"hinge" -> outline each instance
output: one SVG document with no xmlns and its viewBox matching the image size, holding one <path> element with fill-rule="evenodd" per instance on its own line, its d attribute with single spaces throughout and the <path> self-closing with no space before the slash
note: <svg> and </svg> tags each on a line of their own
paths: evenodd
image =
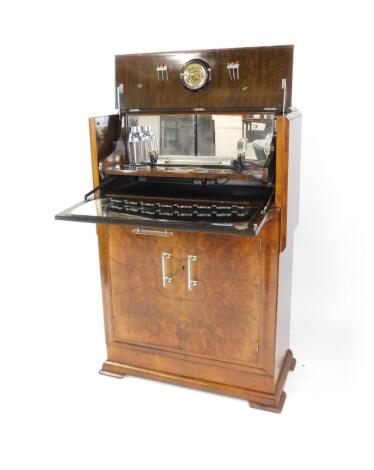
<svg viewBox="0 0 374 470">
<path fill-rule="evenodd" d="M 281 84 L 281 88 L 283 91 L 283 101 L 282 114 L 285 115 L 286 100 L 287 96 L 287 80 L 284 78 L 283 77 Z"/>
<path fill-rule="evenodd" d="M 259 251 L 262 252 L 262 238 L 260 238 L 259 241 Z"/>
<path fill-rule="evenodd" d="M 266 204 L 262 210 L 261 209 L 261 214 L 265 214 L 268 210 L 271 204 L 273 196 L 274 196 L 274 190 L 273 190 L 270 195 L 267 202 L 266 203 Z"/>
<path fill-rule="evenodd" d="M 256 343 L 256 351 L 258 355 L 259 352 L 259 340 L 257 340 Z"/>
<path fill-rule="evenodd" d="M 117 88 L 117 107 L 118 113 L 120 116 L 121 112 L 121 102 L 120 95 L 124 93 L 124 89 L 123 84 L 120 84 Z"/>
</svg>

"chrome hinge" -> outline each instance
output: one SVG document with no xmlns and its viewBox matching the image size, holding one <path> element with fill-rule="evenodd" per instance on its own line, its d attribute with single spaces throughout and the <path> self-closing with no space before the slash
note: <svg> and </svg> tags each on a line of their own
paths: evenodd
<svg viewBox="0 0 374 470">
<path fill-rule="evenodd" d="M 282 113 L 284 116 L 285 112 L 286 103 L 287 91 L 287 81 L 286 79 L 282 79 L 281 86 L 282 91 L 283 89 L 283 102 Z"/>
<path fill-rule="evenodd" d="M 261 214 L 265 214 L 268 210 L 271 204 L 273 196 L 274 196 L 274 191 L 272 191 L 265 206 L 264 207 L 261 212 Z"/>
<path fill-rule="evenodd" d="M 118 113 L 120 116 L 121 112 L 121 104 L 120 95 L 124 93 L 124 89 L 123 84 L 120 84 L 117 88 L 117 107 Z"/>
<path fill-rule="evenodd" d="M 256 352 L 259 353 L 259 342 L 257 339 L 256 344 Z"/>
</svg>

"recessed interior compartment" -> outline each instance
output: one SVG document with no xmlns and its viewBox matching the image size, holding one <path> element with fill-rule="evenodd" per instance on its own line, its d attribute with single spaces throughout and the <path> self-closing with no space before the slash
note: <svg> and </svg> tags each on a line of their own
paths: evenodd
<svg viewBox="0 0 374 470">
<path fill-rule="evenodd" d="M 98 223 L 151 225 L 176 228 L 183 230 L 214 232 L 223 231 L 245 235 L 257 235 L 267 210 L 273 200 L 275 168 L 275 126 L 274 113 L 252 112 L 244 114 L 209 114 L 204 113 L 174 114 L 128 114 L 116 120 L 108 120 L 108 127 L 103 129 L 103 136 L 112 139 L 113 146 L 106 145 L 99 159 L 100 185 L 90 192 L 82 203 L 72 207 L 57 216 L 62 219 Z M 142 162 L 139 158 L 134 165 L 129 162 L 129 153 L 134 143 L 147 152 L 147 145 L 142 148 L 139 143 L 141 139 L 153 141 L 153 149 L 157 146 L 157 158 L 152 160 L 148 157 Z"/>
<path fill-rule="evenodd" d="M 215 178 L 224 177 L 256 179 L 267 183 L 271 181 L 274 169 L 275 125 L 275 114 L 259 112 L 242 114 L 208 114 L 204 113 L 174 114 L 127 114 L 122 119 L 120 132 L 114 150 L 100 160 L 101 173 L 107 175 L 119 174 L 128 175 L 132 173 L 139 176 L 188 177 Z"/>
</svg>

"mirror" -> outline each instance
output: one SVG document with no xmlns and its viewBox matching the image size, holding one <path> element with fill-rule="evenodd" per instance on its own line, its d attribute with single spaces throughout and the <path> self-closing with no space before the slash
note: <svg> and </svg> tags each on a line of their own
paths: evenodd
<svg viewBox="0 0 374 470">
<path fill-rule="evenodd" d="M 150 126 L 158 142 L 158 153 L 159 163 L 171 164 L 175 162 L 193 162 L 198 156 L 200 161 L 214 162 L 218 161 L 222 164 L 229 164 L 240 155 L 243 160 L 265 161 L 271 152 L 274 130 L 274 113 L 247 113 L 243 114 L 178 114 L 142 115 L 127 115 L 128 128 L 137 126 L 141 129 Z"/>
</svg>

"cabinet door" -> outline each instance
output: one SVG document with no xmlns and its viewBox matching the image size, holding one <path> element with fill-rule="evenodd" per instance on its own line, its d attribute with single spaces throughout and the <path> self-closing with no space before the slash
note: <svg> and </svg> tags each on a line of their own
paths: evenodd
<svg viewBox="0 0 374 470">
<path fill-rule="evenodd" d="M 196 234 L 188 233 L 183 236 L 184 261 L 186 266 L 185 287 L 184 320 L 178 326 L 178 335 L 185 351 L 218 360 L 249 365 L 257 362 L 260 312 L 260 254 L 258 238 L 245 238 L 234 236 L 218 236 L 200 233 Z"/>
<path fill-rule="evenodd" d="M 233 236 L 221 236 L 199 233 L 175 233 L 169 237 L 134 234 L 131 229 L 117 226 L 109 226 L 109 242 L 112 290 L 113 328 L 115 340 L 159 348 L 199 357 L 243 364 L 253 364 L 257 362 L 257 347 L 259 323 L 260 276 L 258 239 Z M 162 252 L 171 256 L 165 260 L 166 275 L 172 278 L 171 283 L 163 283 Z"/>
<path fill-rule="evenodd" d="M 184 315 L 183 308 L 184 289 L 182 262 L 177 233 L 154 229 L 132 228 L 110 225 L 109 230 L 109 245 L 110 267 L 112 290 L 112 315 L 114 339 L 127 343 L 170 348 L 178 347 L 178 341 L 174 333 Z"/>
</svg>

